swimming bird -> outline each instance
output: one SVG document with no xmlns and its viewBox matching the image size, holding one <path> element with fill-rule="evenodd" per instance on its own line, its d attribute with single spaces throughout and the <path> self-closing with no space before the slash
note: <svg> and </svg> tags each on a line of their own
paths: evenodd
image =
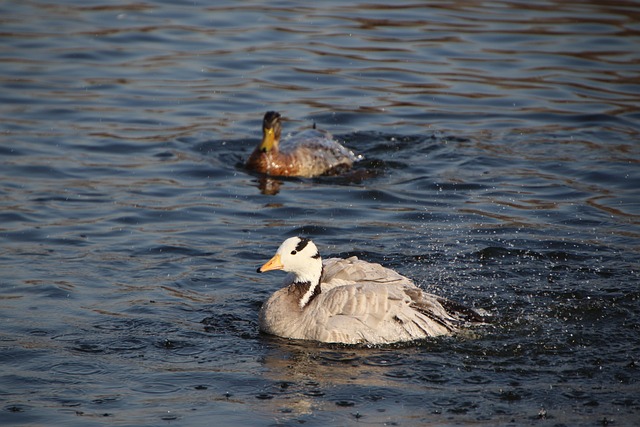
<svg viewBox="0 0 640 427">
<path fill-rule="evenodd" d="M 259 327 L 262 332 L 287 338 L 349 344 L 388 344 L 444 335 L 452 335 L 468 325 L 484 323 L 485 317 L 477 311 L 450 300 L 427 293 L 416 286 L 411 280 L 388 268 L 361 260 L 354 256 L 346 259 L 332 258 L 323 261 L 315 244 L 307 238 L 291 237 L 283 242 L 273 257 L 257 270 L 261 273 L 272 270 L 283 270 L 289 273 L 282 288 L 274 293 L 263 305 L 259 314 Z"/>
<path fill-rule="evenodd" d="M 261 142 L 252 153 L 246 163 L 248 169 L 274 176 L 286 176 L 311 177 L 336 174 L 351 167 L 356 158 L 352 152 L 334 140 L 330 133 L 316 128 L 306 130 L 281 141 L 281 115 L 274 111 L 269 111 L 264 115 L 262 127 L 263 135 Z"/>
</svg>

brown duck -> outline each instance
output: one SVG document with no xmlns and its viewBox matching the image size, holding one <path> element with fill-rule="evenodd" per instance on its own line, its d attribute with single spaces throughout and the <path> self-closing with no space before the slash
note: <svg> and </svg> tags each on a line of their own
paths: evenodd
<svg viewBox="0 0 640 427">
<path fill-rule="evenodd" d="M 337 174 L 351 167 L 356 158 L 352 152 L 334 140 L 330 133 L 316 128 L 306 130 L 281 141 L 281 116 L 278 112 L 270 111 L 265 114 L 262 127 L 263 133 L 262 141 L 255 149 L 245 164 L 248 169 L 274 176 L 287 176 L 310 177 Z"/>
</svg>

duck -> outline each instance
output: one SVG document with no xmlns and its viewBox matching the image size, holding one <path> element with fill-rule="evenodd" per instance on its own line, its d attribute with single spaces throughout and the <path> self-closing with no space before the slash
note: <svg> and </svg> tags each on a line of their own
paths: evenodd
<svg viewBox="0 0 640 427">
<path fill-rule="evenodd" d="M 264 116 L 262 126 L 263 137 L 261 142 L 254 150 L 246 162 L 246 167 L 251 170 L 273 176 L 308 177 L 315 177 L 323 175 L 335 175 L 349 169 L 357 159 L 353 152 L 338 143 L 328 131 L 316 129 L 315 124 L 312 129 L 308 129 L 280 141 L 282 132 L 281 115 L 275 111 L 267 111 Z"/>
<path fill-rule="evenodd" d="M 259 329 L 264 333 L 290 339 L 315 341 L 326 343 L 374 345 L 405 342 L 455 334 L 468 326 L 485 324 L 488 318 L 486 312 L 470 308 L 454 301 L 425 292 L 410 279 L 377 263 L 370 263 L 353 256 L 345 259 L 337 258 L 322 259 L 315 244 L 307 237 L 291 237 L 284 241 L 270 260 L 257 269 L 258 274 L 279 269 L 287 272 L 283 287 L 271 295 L 261 308 L 259 314 Z"/>
</svg>

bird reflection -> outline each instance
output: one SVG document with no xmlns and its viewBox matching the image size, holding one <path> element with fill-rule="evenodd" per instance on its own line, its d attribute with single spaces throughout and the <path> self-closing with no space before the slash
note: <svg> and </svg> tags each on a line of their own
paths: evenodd
<svg viewBox="0 0 640 427">
<path fill-rule="evenodd" d="M 416 388 L 416 393 L 420 392 L 420 385 L 404 381 L 399 383 L 394 372 L 398 370 L 405 371 L 412 362 L 416 348 L 404 345 L 369 348 L 330 344 L 323 344 L 306 341 L 292 341 L 276 337 L 265 337 L 269 345 L 264 356 L 261 360 L 265 377 L 274 381 L 270 391 L 270 399 L 263 401 L 274 406 L 273 410 L 285 418 L 292 419 L 298 416 L 313 414 L 326 409 L 327 405 L 351 406 L 363 400 L 374 401 L 385 399 L 384 392 L 389 391 L 389 398 L 401 388 L 405 391 L 409 388 Z M 345 389 L 353 390 L 368 390 L 372 393 L 342 399 Z M 353 389 L 349 386 L 358 386 Z"/>
<path fill-rule="evenodd" d="M 266 175 L 262 175 L 258 180 L 258 187 L 261 193 L 265 195 L 276 195 L 279 193 L 281 185 L 282 185 L 282 181 L 279 180 Z"/>
</svg>

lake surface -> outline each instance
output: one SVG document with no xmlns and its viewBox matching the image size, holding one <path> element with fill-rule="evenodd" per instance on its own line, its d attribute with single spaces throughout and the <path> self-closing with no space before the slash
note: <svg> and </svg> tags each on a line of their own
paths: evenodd
<svg viewBox="0 0 640 427">
<path fill-rule="evenodd" d="M 165 2 L 29 1 L 0 3 L 0 424 L 85 426 L 232 425 L 536 425 L 639 425 L 640 414 L 640 3 L 623 1 L 345 2 Z M 281 285 L 284 274 L 255 274 L 286 237 L 302 234 L 313 238 L 324 257 L 353 255 L 384 264 L 414 279 L 421 288 L 492 312 L 495 322 L 470 334 L 398 346 L 363 348 L 281 340 L 258 333 L 257 314 L 262 302 Z M 275 109 L 285 116 L 284 134 L 318 124 L 363 158 L 352 173 L 336 177 L 272 180 L 246 171 L 241 165 L 259 140 L 262 114 Z"/>
</svg>

